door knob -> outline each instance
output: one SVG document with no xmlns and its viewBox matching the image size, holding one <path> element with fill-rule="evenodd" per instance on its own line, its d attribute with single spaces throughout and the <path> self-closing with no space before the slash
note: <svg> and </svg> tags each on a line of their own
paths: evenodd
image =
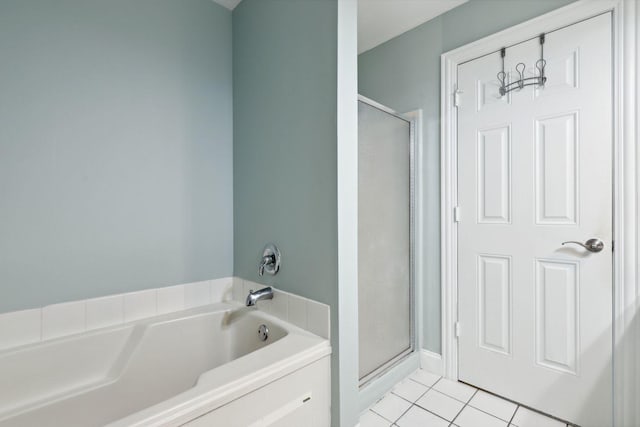
<svg viewBox="0 0 640 427">
<path fill-rule="evenodd" d="M 562 245 L 569 244 L 576 244 L 581 246 L 591 252 L 597 253 L 602 251 L 604 247 L 604 244 L 602 240 L 596 238 L 592 238 L 583 243 L 576 241 L 567 241 L 562 243 Z"/>
</svg>

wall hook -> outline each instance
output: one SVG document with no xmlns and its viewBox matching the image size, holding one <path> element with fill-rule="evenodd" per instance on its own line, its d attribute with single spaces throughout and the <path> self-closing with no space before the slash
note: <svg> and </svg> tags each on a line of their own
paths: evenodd
<svg viewBox="0 0 640 427">
<path fill-rule="evenodd" d="M 535 64 L 537 71 L 537 76 L 526 78 L 525 75 L 526 65 L 522 62 L 518 63 L 515 68 L 518 75 L 518 80 L 510 83 L 506 84 L 507 75 L 504 69 L 504 59 L 506 55 L 506 48 L 503 47 L 500 52 L 502 61 L 502 70 L 496 74 L 500 85 L 499 92 L 501 97 L 514 90 L 520 90 L 527 86 L 535 85 L 536 86 L 544 86 L 547 80 L 545 73 L 546 61 L 544 58 L 544 51 L 545 35 L 544 33 L 539 36 L 539 41 L 541 49 L 541 57 Z"/>
</svg>

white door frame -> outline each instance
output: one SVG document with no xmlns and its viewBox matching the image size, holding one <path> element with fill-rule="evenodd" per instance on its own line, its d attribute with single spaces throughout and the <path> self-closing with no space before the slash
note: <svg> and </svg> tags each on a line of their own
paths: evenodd
<svg viewBox="0 0 640 427">
<path fill-rule="evenodd" d="M 458 318 L 457 247 L 457 224 L 454 217 L 454 209 L 457 205 L 457 133 L 456 94 L 457 68 L 459 64 L 537 36 L 541 33 L 552 31 L 608 11 L 613 11 L 613 80 L 613 136 L 614 152 L 613 156 L 614 186 L 613 193 L 614 243 L 613 311 L 615 320 L 613 327 L 614 345 L 614 415 L 615 427 L 640 425 L 640 410 L 636 409 L 637 400 L 640 396 L 640 364 L 633 357 L 640 349 L 640 289 L 637 282 L 638 266 L 638 182 L 639 160 L 636 153 L 638 111 L 636 111 L 637 87 L 637 61 L 640 43 L 637 25 L 640 13 L 635 0 L 580 0 L 564 7 L 443 54 L 441 59 L 441 259 L 442 325 L 442 353 L 445 377 L 458 380 L 458 341 L 456 337 L 456 323 Z"/>
</svg>

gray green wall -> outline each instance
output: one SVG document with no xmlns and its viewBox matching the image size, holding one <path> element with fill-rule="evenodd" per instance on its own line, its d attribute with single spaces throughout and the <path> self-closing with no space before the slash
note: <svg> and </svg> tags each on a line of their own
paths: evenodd
<svg viewBox="0 0 640 427">
<path fill-rule="evenodd" d="M 337 365 L 337 301 L 338 297 L 337 268 L 337 0 L 243 0 L 233 12 L 234 123 L 234 271 L 237 276 L 266 284 L 331 305 L 333 358 L 333 419 L 338 420 Z M 258 264 L 264 244 L 275 242 L 282 252 L 282 270 L 275 276 L 258 277 Z"/>
<path fill-rule="evenodd" d="M 440 239 L 440 161 L 439 153 L 440 138 L 440 54 L 527 20 L 567 4 L 574 0 L 472 0 L 359 56 L 358 67 L 359 93 L 401 112 L 423 109 L 423 136 L 426 198 L 424 207 L 426 251 L 425 259 L 417 261 L 425 263 L 425 283 L 419 284 L 424 290 L 423 310 L 424 320 L 422 339 L 423 348 L 437 353 L 441 352 Z"/>
<path fill-rule="evenodd" d="M 233 273 L 232 148 L 232 13 L 209 0 L 1 0 L 0 5 L 0 287 L 0 312 L 95 296 L 227 276 Z"/>
</svg>

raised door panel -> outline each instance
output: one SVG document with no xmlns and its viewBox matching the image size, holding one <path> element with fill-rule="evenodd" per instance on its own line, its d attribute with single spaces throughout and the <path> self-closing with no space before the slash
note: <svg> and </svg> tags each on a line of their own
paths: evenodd
<svg viewBox="0 0 640 427">
<path fill-rule="evenodd" d="M 536 359 L 537 364 L 562 372 L 576 374 L 578 370 L 578 344 L 579 334 L 578 309 L 579 279 L 577 262 L 553 260 L 536 260 L 536 333 L 535 337 Z"/>
<path fill-rule="evenodd" d="M 478 79 L 476 82 L 476 97 L 477 111 L 479 112 L 485 109 L 501 105 L 509 104 L 511 100 L 511 94 L 507 94 L 506 96 L 501 96 L 499 90 L 501 85 L 499 81 L 495 78 L 487 80 Z"/>
<path fill-rule="evenodd" d="M 543 87 L 536 87 L 534 92 L 536 97 L 548 95 L 552 95 L 559 91 L 564 91 L 579 88 L 579 48 L 565 50 L 562 54 L 546 58 L 545 74 L 547 81 Z"/>
<path fill-rule="evenodd" d="M 478 209 L 477 216 L 478 223 L 507 224 L 511 222 L 511 152 L 510 129 L 509 125 L 496 128 L 478 131 L 477 154 L 477 205 Z"/>
<path fill-rule="evenodd" d="M 505 354 L 511 354 L 511 305 L 511 275 L 511 257 L 496 255 L 478 255 L 478 328 L 479 346 L 485 349 Z"/>
<path fill-rule="evenodd" d="M 535 172 L 536 220 L 538 224 L 544 225 L 563 224 L 577 224 L 578 220 L 578 154 L 578 137 L 577 132 L 578 112 L 571 112 L 538 119 L 535 123 Z"/>
</svg>

